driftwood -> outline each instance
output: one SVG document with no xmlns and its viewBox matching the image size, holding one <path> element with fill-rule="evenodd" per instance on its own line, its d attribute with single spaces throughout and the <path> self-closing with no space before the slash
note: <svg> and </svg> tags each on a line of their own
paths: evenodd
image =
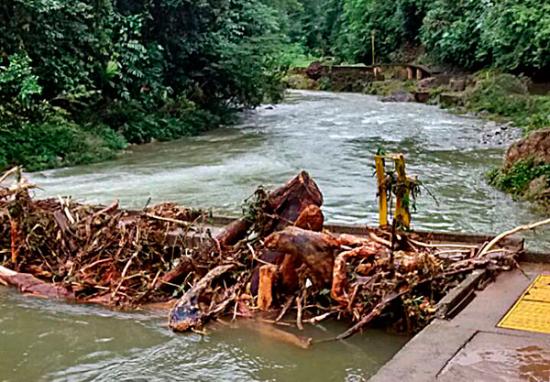
<svg viewBox="0 0 550 382">
<path fill-rule="evenodd" d="M 391 308 L 387 323 L 409 332 L 418 331 L 433 318 L 437 301 L 475 268 L 488 268 L 495 273 L 515 266 L 515 249 L 493 249 L 509 232 L 499 235 L 476 257 L 471 247 L 428 244 L 409 240 L 409 234 L 401 232 L 399 240 L 390 240 L 391 232 L 377 231 L 378 236 L 366 230 L 364 236 L 348 235 L 335 236 L 323 231 L 322 197 L 317 186 L 307 173 L 303 172 L 273 193 L 257 192 L 258 202 L 250 205 L 246 217 L 231 224 L 209 241 L 187 240 L 186 232 L 203 232 L 203 227 L 195 226 L 196 211 L 166 203 L 137 212 L 119 210 L 117 203 L 107 207 L 85 205 L 66 199 L 32 200 L 26 183 L 0 188 L 0 266 L 0 284 L 17 287 L 24 293 L 122 307 L 145 307 L 152 303 L 168 303 L 177 294 L 185 291 L 170 311 L 169 327 L 177 331 L 198 329 L 209 319 L 223 316 L 252 318 L 258 310 L 269 310 L 262 315 L 278 316 L 272 322 L 278 325 L 294 325 L 300 329 L 306 324 L 315 324 L 331 317 L 352 322 L 350 329 L 337 338 L 344 338 L 357 332 Z M 310 342 L 277 332 L 273 337 L 281 336 L 301 346 Z M 288 315 L 295 315 L 295 319 L 281 320 Z M 528 227 L 532 228 L 546 223 L 540 222 Z M 514 233 L 525 229 L 519 226 Z"/>
<path fill-rule="evenodd" d="M 244 238 L 249 229 L 252 225 L 252 222 L 244 218 L 236 220 L 224 228 L 215 238 L 219 243 L 222 247 L 227 246 L 233 245 Z"/>
<path fill-rule="evenodd" d="M 329 284 L 332 279 L 332 272 L 335 255 L 340 247 L 340 243 L 331 235 L 324 233 L 310 231 L 295 227 L 288 227 L 283 230 L 275 233 L 267 237 L 264 244 L 266 248 L 291 255 L 299 259 L 306 264 L 311 274 L 313 283 L 320 287 Z"/>
<path fill-rule="evenodd" d="M 16 272 L 2 266 L 0 266 L 0 283 L 17 288 L 22 293 L 42 297 L 60 299 L 74 300 L 75 298 L 74 294 L 67 290 L 66 288 L 45 282 L 37 278 L 30 274 Z"/>
<path fill-rule="evenodd" d="M 319 206 L 312 204 L 304 209 L 300 214 L 296 220 L 294 225 L 299 228 L 318 232 L 322 231 L 324 223 L 324 217 L 322 212 Z"/>
<path fill-rule="evenodd" d="M 297 270 L 302 265 L 301 259 L 291 254 L 285 254 L 282 262 L 279 267 L 279 278 L 281 291 L 284 293 L 291 294 L 295 293 L 299 287 L 299 276 Z"/>
<path fill-rule="evenodd" d="M 295 223 L 302 213 L 305 210 L 312 205 L 314 206 L 321 207 L 323 200 L 322 195 L 317 185 L 311 178 L 307 172 L 303 171 L 281 187 L 268 194 L 268 202 L 270 210 L 274 217 L 270 227 L 269 232 L 273 232 Z"/>
<path fill-rule="evenodd" d="M 170 285 L 178 284 L 182 282 L 182 277 L 188 274 L 194 270 L 192 260 L 186 257 L 182 257 L 179 264 L 175 268 L 168 272 L 158 279 L 156 283 L 154 284 L 154 288 L 161 288 L 162 286 L 167 284 Z"/>
<path fill-rule="evenodd" d="M 259 274 L 258 302 L 257 305 L 259 309 L 264 311 L 269 310 L 273 302 L 273 290 L 276 279 L 277 273 L 277 267 L 274 265 L 264 265 L 260 267 Z"/>
<path fill-rule="evenodd" d="M 381 255 L 387 252 L 387 248 L 383 247 L 376 243 L 371 242 L 370 245 L 366 245 L 347 251 L 340 253 L 336 258 L 334 262 L 331 295 L 334 300 L 344 305 L 348 305 L 348 296 L 345 296 L 345 291 L 348 284 L 347 265 L 350 258 L 358 258 L 367 259 L 372 258 L 377 255 Z"/>
<path fill-rule="evenodd" d="M 213 280 L 235 267 L 231 264 L 229 265 L 221 265 L 216 267 L 211 270 L 188 290 L 175 305 L 170 312 L 169 319 L 169 327 L 175 331 L 183 332 L 195 328 L 200 328 L 205 322 L 209 318 L 207 313 L 201 310 L 198 299 L 203 291 L 209 287 Z"/>
<path fill-rule="evenodd" d="M 269 217 L 268 221 L 261 228 L 261 235 L 266 235 L 272 232 L 283 228 L 296 222 L 298 226 L 308 229 L 320 231 L 322 228 L 324 219 L 320 207 L 323 201 L 322 196 L 316 183 L 312 180 L 307 172 L 303 171 L 290 180 L 284 185 L 273 191 L 268 194 L 263 213 Z M 214 239 L 223 247 L 234 245 L 244 238 L 253 225 L 253 221 L 243 217 L 226 226 Z"/>
<path fill-rule="evenodd" d="M 498 242 L 507 237 L 519 232 L 531 230 L 541 226 L 550 224 L 550 219 L 546 219 L 541 221 L 525 225 L 519 226 L 511 230 L 502 233 L 497 236 L 483 248 L 477 256 L 480 258 L 486 255 Z"/>
</svg>

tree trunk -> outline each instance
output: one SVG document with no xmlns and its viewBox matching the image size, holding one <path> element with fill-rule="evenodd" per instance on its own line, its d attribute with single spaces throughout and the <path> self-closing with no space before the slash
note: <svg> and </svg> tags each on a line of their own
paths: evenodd
<svg viewBox="0 0 550 382">
<path fill-rule="evenodd" d="M 75 295 L 66 289 L 66 288 L 45 282 L 27 273 L 22 273 L 16 272 L 2 266 L 0 266 L 0 283 L 9 286 L 17 288 L 22 294 L 29 294 L 42 297 L 64 299 L 75 299 Z"/>
<path fill-rule="evenodd" d="M 268 311 L 272 304 L 273 300 L 273 287 L 275 283 L 277 275 L 277 267 L 274 265 L 264 265 L 260 267 L 259 274 L 259 280 L 258 301 L 257 305 L 260 310 L 264 311 Z"/>
<path fill-rule="evenodd" d="M 311 205 L 319 207 L 323 204 L 323 197 L 316 183 L 311 178 L 307 172 L 303 171 L 283 186 L 271 192 L 268 197 L 268 202 L 272 213 L 275 217 L 269 233 L 280 230 L 287 226 L 295 223 L 304 210 Z"/>
<path fill-rule="evenodd" d="M 332 279 L 332 273 L 335 254 L 340 250 L 340 245 L 337 239 L 328 234 L 310 231 L 295 227 L 287 227 L 282 231 L 276 232 L 267 237 L 265 241 L 266 248 L 294 256 L 304 262 L 307 266 L 313 282 L 316 286 L 321 287 L 330 283 Z"/>
</svg>

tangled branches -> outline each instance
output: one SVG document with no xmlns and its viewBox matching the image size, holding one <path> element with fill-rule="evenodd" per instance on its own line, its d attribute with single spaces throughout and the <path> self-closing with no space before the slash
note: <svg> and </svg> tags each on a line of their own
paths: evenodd
<svg viewBox="0 0 550 382">
<path fill-rule="evenodd" d="M 489 251 L 470 245 L 429 244 L 413 240 L 407 234 L 393 235 L 386 231 L 365 231 L 354 235 L 333 233 L 323 230 L 322 197 L 317 186 L 307 173 L 303 172 L 276 191 L 261 193 L 246 219 L 239 220 L 219 232 L 207 224 L 209 217 L 202 212 L 166 203 L 140 211 L 121 210 L 116 202 L 106 207 L 80 204 L 66 198 L 35 200 L 29 196 L 29 184 L 20 182 L 10 187 L 0 187 L 0 266 L 0 282 L 30 293 L 70 297 L 78 301 L 98 303 L 119 307 L 133 307 L 155 302 L 171 302 L 170 327 L 179 331 L 199 328 L 211 318 L 229 316 L 233 318 L 259 316 L 275 324 L 295 325 L 299 328 L 330 318 L 347 320 L 353 323 L 352 327 L 336 339 L 346 338 L 375 320 L 411 333 L 425 326 L 435 315 L 437 302 L 475 268 L 499 272 L 514 267 L 516 252 L 508 248 L 497 248 L 495 242 Z"/>
</svg>

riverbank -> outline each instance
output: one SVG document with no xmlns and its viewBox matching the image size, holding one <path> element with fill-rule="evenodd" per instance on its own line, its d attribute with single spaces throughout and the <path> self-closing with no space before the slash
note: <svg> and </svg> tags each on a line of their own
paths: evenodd
<svg viewBox="0 0 550 382">
<path fill-rule="evenodd" d="M 528 78 L 520 77 L 509 74 L 486 70 L 474 74 L 441 72 L 422 79 L 411 79 L 398 70 L 388 71 L 382 74 L 376 72 L 370 73 L 359 66 L 354 70 L 348 70 L 344 77 L 339 71 L 325 70 L 322 74 L 314 64 L 306 69 L 295 69 L 290 71 L 286 79 L 287 86 L 292 88 L 336 91 L 357 92 L 379 96 L 383 102 L 416 102 L 433 104 L 460 114 L 471 114 L 488 121 L 486 139 L 504 143 L 528 136 L 534 132 L 547 135 L 544 129 L 550 126 L 550 95 L 546 88 L 532 84 Z M 547 209 L 550 202 L 550 163 L 546 153 L 550 140 L 545 138 L 537 147 L 525 150 L 520 157 L 506 160 L 506 163 L 487 174 L 487 179 L 491 185 L 516 197 L 533 201 Z M 522 135 L 515 134 L 514 127 L 521 129 Z"/>
<path fill-rule="evenodd" d="M 168 105 L 155 112 L 146 112 L 130 104 L 120 104 L 104 109 L 96 116 L 79 120 L 53 109 L 45 113 L 44 117 L 34 121 L 13 114 L 10 119 L 0 118 L 2 125 L 0 139 L 0 170 L 15 165 L 23 166 L 27 171 L 35 171 L 52 168 L 94 163 L 112 159 L 126 150 L 129 146 L 157 141 L 168 141 L 187 136 L 192 136 L 219 126 L 223 117 L 193 106 L 181 107 L 174 112 L 168 110 L 175 105 Z M 225 113 L 225 120 L 231 120 L 231 114 Z"/>
<path fill-rule="evenodd" d="M 281 40 L 277 21 L 270 22 L 264 15 L 274 11 L 268 7 L 260 9 L 250 2 L 231 1 L 222 7 L 205 4 L 170 3 L 165 6 L 150 4 L 128 4 L 108 0 L 97 4 L 59 2 L 52 6 L 49 1 L 32 3 L 7 3 L 0 5 L 0 169 L 20 165 L 31 171 L 41 169 L 102 161 L 115 156 L 129 145 L 161 140 L 170 140 L 198 133 L 230 122 L 228 117 L 237 109 L 254 107 L 267 98 L 276 98 L 279 92 L 279 63 L 274 59 Z"/>
</svg>

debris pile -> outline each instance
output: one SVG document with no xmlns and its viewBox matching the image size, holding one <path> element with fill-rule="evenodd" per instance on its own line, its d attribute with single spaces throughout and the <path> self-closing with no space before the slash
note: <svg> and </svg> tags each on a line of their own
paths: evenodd
<svg viewBox="0 0 550 382">
<path fill-rule="evenodd" d="M 329 318 L 347 320 L 354 325 L 337 339 L 348 337 L 375 320 L 404 331 L 414 332 L 426 325 L 434 317 L 438 300 L 476 268 L 499 272 L 516 266 L 514 249 L 471 245 L 426 243 L 412 239 L 407 233 L 367 229 L 355 235 L 325 231 L 322 210 L 323 197 L 316 184 L 305 171 L 278 189 L 268 192 L 260 188 L 246 204 L 242 218 L 219 230 L 209 224 L 209 214 L 166 203 L 140 211 L 124 211 L 115 203 L 106 207 L 81 204 L 66 198 L 34 200 L 28 191 L 35 186 L 20 180 L 10 186 L 1 186 L 14 171 L 0 178 L 0 282 L 18 288 L 25 293 L 126 308 L 161 302 L 171 302 L 169 326 L 177 331 L 198 329 L 211 319 L 225 316 L 232 318 L 261 316 L 264 321 L 295 326 L 300 329 L 306 324 L 315 324 Z"/>
</svg>

